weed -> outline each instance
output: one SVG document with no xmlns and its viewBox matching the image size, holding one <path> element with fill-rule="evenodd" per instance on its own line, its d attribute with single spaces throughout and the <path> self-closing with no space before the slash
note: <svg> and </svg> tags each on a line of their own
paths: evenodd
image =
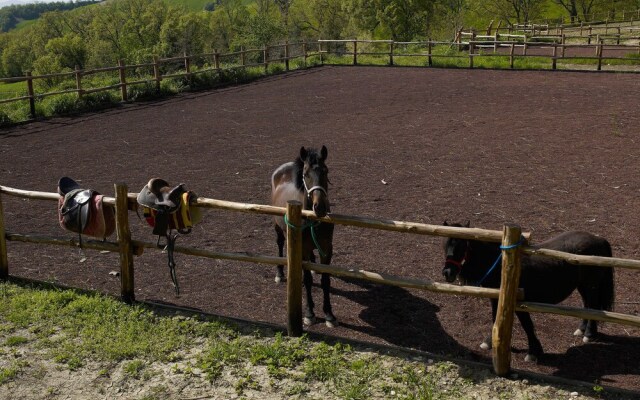
<svg viewBox="0 0 640 400">
<path fill-rule="evenodd" d="M 18 346 L 22 344 L 28 343 L 30 341 L 26 338 L 21 336 L 11 336 L 7 338 L 6 343 L 7 346 Z"/>
<path fill-rule="evenodd" d="M 124 364 L 123 369 L 124 373 L 128 376 L 134 379 L 140 379 L 142 372 L 146 366 L 145 362 L 141 360 L 134 360 Z"/>
<path fill-rule="evenodd" d="M 258 390 L 260 389 L 260 385 L 255 380 L 248 370 L 244 370 L 235 385 L 235 390 L 238 396 L 242 396 L 247 389 Z"/>
<path fill-rule="evenodd" d="M 0 385 L 2 385 L 10 381 L 16 377 L 20 371 L 19 367 L 17 365 L 13 365 L 9 367 L 0 367 Z"/>
</svg>

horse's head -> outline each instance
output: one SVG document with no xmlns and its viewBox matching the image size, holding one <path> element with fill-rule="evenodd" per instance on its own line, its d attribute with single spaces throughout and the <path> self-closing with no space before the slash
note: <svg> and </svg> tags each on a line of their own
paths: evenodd
<svg viewBox="0 0 640 400">
<path fill-rule="evenodd" d="M 325 163 L 328 153 L 327 149 L 324 144 L 319 154 L 315 149 L 301 147 L 299 159 L 302 163 L 302 180 L 306 194 L 306 200 L 314 212 L 318 217 L 325 217 L 330 210 L 328 195 L 328 169 Z"/>
<path fill-rule="evenodd" d="M 464 239 L 452 238 L 447 238 L 444 244 L 445 262 L 442 272 L 447 282 L 454 282 L 458 276 L 463 272 L 463 267 L 469 254 L 468 255 L 469 247 L 469 241 Z M 453 224 L 449 225 L 445 220 L 443 226 L 463 227 L 461 224 Z M 470 227 L 469 221 L 467 222 L 464 227 Z"/>
</svg>

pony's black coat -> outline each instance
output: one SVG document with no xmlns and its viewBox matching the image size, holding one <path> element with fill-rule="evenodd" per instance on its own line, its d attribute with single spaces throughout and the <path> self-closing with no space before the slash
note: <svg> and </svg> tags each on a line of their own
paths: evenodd
<svg viewBox="0 0 640 400">
<path fill-rule="evenodd" d="M 578 290 L 586 308 L 602 310 L 612 310 L 614 296 L 614 277 L 612 268 L 583 265 L 579 266 L 562 261 L 539 256 L 523 254 L 520 285 L 524 290 L 524 301 L 556 304 L 566 299 L 574 290 Z M 446 258 L 443 274 L 448 282 L 452 282 L 459 276 L 464 283 L 493 288 L 500 287 L 501 271 L 500 261 L 494 269 L 490 270 L 501 253 L 500 245 L 496 243 L 450 238 L 445 242 L 445 252 Z M 576 254 L 612 257 L 611 247 L 606 239 L 585 232 L 573 231 L 561 234 L 534 247 L 551 249 Z M 542 347 L 536 336 L 530 314 L 523 312 L 516 313 L 526 333 L 529 344 L 528 359 L 535 359 L 543 353 Z M 587 339 L 597 334 L 597 322 L 585 319 L 576 333 L 583 333 Z M 494 321 L 497 307 L 497 299 L 491 299 Z M 484 343 L 490 345 L 490 337 Z"/>
</svg>

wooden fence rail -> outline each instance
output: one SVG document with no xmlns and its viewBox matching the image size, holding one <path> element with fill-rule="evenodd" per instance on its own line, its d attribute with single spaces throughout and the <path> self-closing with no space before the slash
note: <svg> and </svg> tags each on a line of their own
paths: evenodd
<svg viewBox="0 0 640 400">
<path fill-rule="evenodd" d="M 159 91 L 162 79 L 177 78 L 185 78 L 191 82 L 194 75 L 210 72 L 219 73 L 225 70 L 262 66 L 268 71 L 269 64 L 274 62 L 283 63 L 287 72 L 290 68 L 290 60 L 303 59 L 305 66 L 308 58 L 318 54 L 307 50 L 311 48 L 305 43 L 287 43 L 269 46 L 261 49 L 248 49 L 224 54 L 216 52 L 197 55 L 191 55 L 185 54 L 177 57 L 161 58 L 155 57 L 151 63 L 127 65 L 120 59 L 117 66 L 107 67 L 83 70 L 77 67 L 74 71 L 43 75 L 33 75 L 29 71 L 22 77 L 0 78 L 0 83 L 7 83 L 26 82 L 26 95 L 0 100 L 0 104 L 22 101 L 29 101 L 31 119 L 37 117 L 36 101 L 46 97 L 71 93 L 75 93 L 80 98 L 85 95 L 104 91 L 119 90 L 121 101 L 128 102 L 128 88 L 133 86 L 147 84 L 154 84 Z M 37 93 L 34 88 L 34 81 L 49 79 L 66 79 L 75 78 L 75 88 L 51 92 Z M 84 87 L 84 77 L 97 74 L 118 72 L 117 77 L 113 78 L 114 83 L 106 86 L 88 88 Z M 128 71 L 138 71 L 142 69 L 149 69 L 148 78 L 133 80 L 128 80 Z M 202 64 L 200 68 L 194 69 L 193 59 L 210 60 L 212 65 Z M 247 58 L 252 56 L 259 61 L 252 63 L 246 63 Z M 168 73 L 161 72 L 166 66 L 173 66 Z M 299 48 L 299 51 L 291 51 L 292 48 Z"/>
<path fill-rule="evenodd" d="M 227 53 L 216 52 L 194 55 L 185 54 L 179 57 L 161 58 L 156 57 L 149 63 L 126 65 L 122 60 L 118 60 L 118 66 L 81 70 L 78 66 L 74 71 L 35 76 L 28 72 L 22 77 L 0 78 L 0 83 L 26 82 L 25 92 L 16 92 L 16 97 L 1 99 L 0 104 L 24 101 L 29 101 L 29 114 L 34 120 L 37 116 L 36 101 L 46 97 L 74 93 L 80 98 L 93 93 L 118 90 L 122 101 L 128 101 L 128 88 L 141 85 L 153 85 L 160 91 L 162 79 L 183 78 L 192 84 L 195 75 L 206 73 L 215 73 L 253 67 L 263 67 L 267 71 L 271 63 L 282 63 L 287 72 L 290 68 L 290 60 L 302 59 L 305 67 L 310 57 L 318 57 L 323 64 L 327 54 L 351 55 L 353 64 L 358 65 L 358 56 L 367 55 L 388 57 L 389 65 L 395 65 L 397 57 L 425 57 L 428 66 L 433 66 L 433 58 L 468 58 L 470 68 L 474 67 L 474 57 L 509 56 L 512 69 L 515 57 L 541 57 L 550 59 L 552 69 L 556 69 L 558 60 L 584 59 L 597 60 L 597 71 L 601 70 L 603 60 L 623 60 L 633 63 L 636 59 L 605 54 L 607 40 L 615 40 L 617 44 L 622 40 L 639 40 L 638 46 L 618 45 L 617 50 L 623 49 L 640 54 L 640 36 L 606 35 L 590 35 L 587 44 L 567 44 L 565 34 L 532 36 L 511 34 L 482 35 L 459 31 L 454 42 L 434 41 L 399 42 L 388 40 L 363 40 L 359 39 L 321 40 L 310 42 L 287 43 L 265 47 L 261 49 L 248 49 Z M 33 82 L 48 79 L 75 79 L 75 88 L 37 94 Z M 87 76 L 116 72 L 118 77 L 112 77 L 110 84 L 98 87 L 87 87 Z M 593 56 L 566 56 L 567 50 L 590 45 L 594 50 Z M 458 53 L 447 52 L 443 54 L 433 53 L 437 46 L 459 49 Z M 549 54 L 544 55 L 527 53 L 532 48 L 549 48 Z M 387 46 L 388 50 L 380 51 L 368 51 L 365 46 Z M 421 47 L 425 50 L 417 53 L 406 51 L 407 46 Z M 330 51 L 330 44 L 342 45 L 341 51 Z M 509 54 L 499 53 L 498 48 L 509 48 Z M 477 51 L 484 48 L 493 48 L 493 53 Z M 463 46 L 468 46 L 468 53 L 462 52 Z M 347 52 L 346 45 L 351 45 L 351 50 Z M 514 51 L 521 48 L 521 55 Z M 469 40 L 462 40 L 468 36 Z M 552 41 L 538 41 L 543 39 Z"/>
<path fill-rule="evenodd" d="M 287 230 L 287 258 L 245 253 L 227 253 L 176 246 L 174 252 L 195 256 L 272 265 L 287 263 L 289 277 L 287 287 L 287 327 L 290 335 L 302 335 L 302 269 L 400 287 L 424 290 L 440 293 L 492 298 L 498 298 L 498 313 L 493 330 L 493 355 L 494 371 L 502 377 L 509 372 L 511 356 L 510 348 L 514 311 L 549 313 L 604 321 L 635 326 L 640 326 L 640 317 L 610 312 L 536 303 L 522 302 L 524 294 L 518 287 L 521 254 L 535 254 L 564 260 L 571 263 L 627 268 L 640 270 L 640 261 L 603 257 L 581 256 L 552 250 L 510 245 L 519 241 L 521 235 L 530 240 L 529 233 L 521 234 L 519 226 L 505 226 L 502 232 L 473 228 L 463 228 L 335 214 L 318 219 L 313 212 L 302 210 L 299 202 L 290 202 L 285 208 L 256 204 L 240 203 L 199 197 L 193 206 L 249 213 L 286 216 L 295 225 L 300 225 L 302 217 L 343 225 L 408 233 L 499 242 L 504 246 L 502 261 L 502 281 L 500 289 L 462 286 L 435 282 L 428 280 L 396 276 L 336 265 L 325 265 L 302 261 L 301 230 L 291 229 Z M 157 249 L 156 244 L 132 239 L 129 226 L 128 213 L 136 203 L 136 193 L 128 193 L 126 184 L 114 184 L 115 197 L 104 197 L 104 204 L 115 207 L 117 237 L 116 242 L 82 240 L 83 248 L 118 252 L 120 256 L 121 282 L 121 298 L 129 303 L 134 301 L 134 255 L 140 255 L 146 249 Z M 0 279 L 8 280 L 9 272 L 7 241 L 77 247 L 81 244 L 77 238 L 58 238 L 6 232 L 2 196 L 6 195 L 38 200 L 59 201 L 58 193 L 31 191 L 0 186 Z"/>
</svg>

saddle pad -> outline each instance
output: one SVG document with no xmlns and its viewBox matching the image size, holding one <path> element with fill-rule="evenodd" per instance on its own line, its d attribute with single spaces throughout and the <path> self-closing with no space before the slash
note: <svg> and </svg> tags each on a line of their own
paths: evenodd
<svg viewBox="0 0 640 400">
<path fill-rule="evenodd" d="M 176 211 L 169 214 L 169 219 L 168 223 L 170 229 L 175 229 L 181 232 L 188 232 L 192 227 L 194 225 L 200 221 L 200 210 L 196 208 L 189 208 L 191 197 L 195 195 L 190 191 L 182 194 L 180 200 L 180 205 Z M 151 227 L 155 227 L 158 211 L 147 207 L 143 207 L 143 214 L 146 221 Z"/>
</svg>

